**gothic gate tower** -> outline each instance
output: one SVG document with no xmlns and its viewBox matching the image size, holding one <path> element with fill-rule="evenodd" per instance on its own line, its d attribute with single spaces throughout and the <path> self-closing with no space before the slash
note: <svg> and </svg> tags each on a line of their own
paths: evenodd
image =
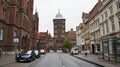
<svg viewBox="0 0 120 67">
<path fill-rule="evenodd" d="M 54 43 L 55 41 L 54 46 L 56 49 L 61 48 L 62 48 L 63 43 L 65 38 L 65 23 L 66 19 L 64 18 L 63 17 L 61 13 L 60 14 L 60 10 L 58 10 L 58 12 L 54 19 L 53 18 L 53 22 L 54 26 L 53 24 L 54 28 Z"/>
</svg>

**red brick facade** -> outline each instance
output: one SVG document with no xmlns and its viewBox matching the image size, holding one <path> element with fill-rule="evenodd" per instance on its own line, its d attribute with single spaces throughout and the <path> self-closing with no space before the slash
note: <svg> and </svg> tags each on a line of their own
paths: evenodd
<svg viewBox="0 0 120 67">
<path fill-rule="evenodd" d="M 38 24 L 38 20 L 39 20 L 37 12 L 36 12 L 34 16 L 33 14 L 33 4 L 34 0 L 0 0 L 0 29 L 4 30 L 2 31 L 4 32 L 0 33 L 0 38 L 2 37 L 2 39 L 0 39 L 0 50 L 1 48 L 4 51 L 13 51 L 15 47 L 14 44 L 14 37 L 18 37 L 19 39 L 18 46 L 17 44 L 18 49 L 22 49 L 24 50 L 31 49 L 35 49 L 37 45 L 37 40 Z"/>
<path fill-rule="evenodd" d="M 48 48 L 52 45 L 50 44 L 52 41 L 51 36 L 52 35 L 48 34 L 48 30 L 47 32 L 39 32 L 37 36 L 37 48 L 40 49 L 46 49 L 44 50 L 50 49 Z"/>
<path fill-rule="evenodd" d="M 69 30 L 71 31 L 66 32 L 66 34 L 64 35 L 66 35 L 65 39 L 70 40 L 72 47 L 76 46 L 76 31 L 73 31 L 73 29 Z"/>
</svg>

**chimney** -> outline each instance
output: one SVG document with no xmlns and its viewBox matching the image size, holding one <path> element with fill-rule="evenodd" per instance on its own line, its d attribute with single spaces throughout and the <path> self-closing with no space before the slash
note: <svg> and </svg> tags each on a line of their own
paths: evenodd
<svg viewBox="0 0 120 67">
<path fill-rule="evenodd" d="M 73 31 L 73 29 L 70 30 Z"/>
<path fill-rule="evenodd" d="M 48 36 L 48 29 L 46 33 L 47 33 Z"/>
</svg>

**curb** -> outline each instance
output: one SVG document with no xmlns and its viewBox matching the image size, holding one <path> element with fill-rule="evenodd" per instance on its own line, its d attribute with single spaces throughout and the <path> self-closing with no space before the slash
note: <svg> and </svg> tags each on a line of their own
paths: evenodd
<svg viewBox="0 0 120 67">
<path fill-rule="evenodd" d="M 72 55 L 70 56 L 72 56 L 82 60 L 86 61 L 99 66 L 102 67 L 106 67 L 98 63 L 85 59 Z"/>
</svg>

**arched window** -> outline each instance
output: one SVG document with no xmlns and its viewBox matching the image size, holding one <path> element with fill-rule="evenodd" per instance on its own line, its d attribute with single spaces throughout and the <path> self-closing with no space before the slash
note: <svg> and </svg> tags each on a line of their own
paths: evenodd
<svg viewBox="0 0 120 67">
<path fill-rule="evenodd" d="M 17 35 L 17 32 L 15 30 L 14 32 L 14 37 L 18 36 Z"/>
<path fill-rule="evenodd" d="M 3 28 L 0 28 L 0 40 L 3 40 Z"/>
</svg>

